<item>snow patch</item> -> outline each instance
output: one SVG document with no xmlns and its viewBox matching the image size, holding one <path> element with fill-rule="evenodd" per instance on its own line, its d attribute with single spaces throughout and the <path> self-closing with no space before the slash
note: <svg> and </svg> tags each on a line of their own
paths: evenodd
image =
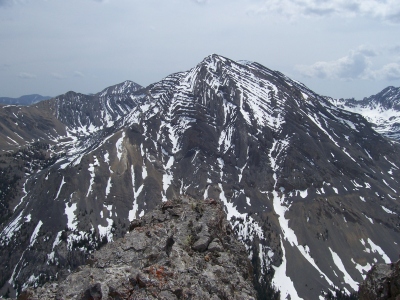
<svg viewBox="0 0 400 300">
<path fill-rule="evenodd" d="M 19 213 L 19 214 L 10 224 L 5 227 L 1 233 L 1 236 L 0 245 L 8 245 L 8 244 L 10 240 L 14 235 L 20 229 L 22 225 L 22 222 L 20 222 L 22 218 L 23 210 Z"/>
<path fill-rule="evenodd" d="M 134 198 L 132 210 L 129 211 L 129 215 L 128 218 L 130 222 L 134 220 L 136 217 L 136 216 L 138 209 L 137 196 L 140 194 L 141 190 L 137 192 L 135 190 L 135 177 L 134 168 L 132 164 L 131 168 L 132 186 L 133 190 L 133 194 Z M 143 188 L 143 185 L 140 187 Z"/>
<path fill-rule="evenodd" d="M 170 170 L 170 169 L 174 163 L 174 157 L 172 156 L 170 156 L 165 169 L 165 173 L 163 175 L 163 190 L 162 201 L 165 202 L 167 201 L 166 193 L 173 180 L 173 175 Z M 198 153 L 197 151 L 196 153 Z"/>
<path fill-rule="evenodd" d="M 25 181 L 22 188 L 22 191 L 24 194 L 21 198 L 18 204 L 14 207 L 13 211 L 15 212 L 16 210 L 20 205 L 21 203 L 22 205 L 23 201 L 27 195 L 26 188 L 25 190 L 26 182 L 27 181 Z"/>
<path fill-rule="evenodd" d="M 352 277 L 349 275 L 344 266 L 342 261 L 338 255 L 338 254 L 333 251 L 330 247 L 328 247 L 330 251 L 334 262 L 338 269 L 343 273 L 343 277 L 344 281 L 345 282 L 351 286 L 354 291 L 358 291 L 358 282 L 354 281 Z"/>
<path fill-rule="evenodd" d="M 364 266 L 361 265 L 355 262 L 354 259 L 351 259 L 351 260 L 355 266 L 355 267 L 360 273 L 364 280 L 366 277 L 366 273 L 370 270 L 372 266 L 368 263 Z"/>
<path fill-rule="evenodd" d="M 100 238 L 107 237 L 107 240 L 108 242 L 112 242 L 113 240 L 113 235 L 112 230 L 113 220 L 109 218 L 106 218 L 106 220 L 108 224 L 107 226 L 98 225 L 98 227 Z"/>
<path fill-rule="evenodd" d="M 246 202 L 248 206 L 251 206 L 250 198 L 248 197 L 246 197 Z"/>
<path fill-rule="evenodd" d="M 65 203 L 65 215 L 67 215 L 67 227 L 71 230 L 76 230 L 77 228 L 77 224 L 75 212 L 77 208 L 77 204 L 75 203 L 68 205 L 68 203 Z"/>
<path fill-rule="evenodd" d="M 382 180 L 386 186 L 388 186 L 393 192 L 397 194 L 397 191 L 390 186 L 383 178 Z"/>
<path fill-rule="evenodd" d="M 106 188 L 106 199 L 107 197 L 110 193 L 111 188 L 112 186 L 111 177 L 109 177 Z"/>
<path fill-rule="evenodd" d="M 304 199 L 305 198 L 308 196 L 308 191 L 307 189 L 302 191 L 301 190 L 297 190 L 295 191 L 297 196 L 299 196 Z"/>
<path fill-rule="evenodd" d="M 396 213 L 390 210 L 383 206 L 381 206 L 383 210 L 387 213 L 392 214 L 396 214 Z"/>
<path fill-rule="evenodd" d="M 32 247 L 36 241 L 37 235 L 38 237 L 39 231 L 40 229 L 43 224 L 44 223 L 40 220 L 34 230 L 30 239 L 30 243 L 29 247 Z"/>
<path fill-rule="evenodd" d="M 117 140 L 116 145 L 117 152 L 117 156 L 120 162 L 123 152 L 123 143 L 125 136 L 125 131 L 122 131 L 122 133 L 121 137 Z"/>
<path fill-rule="evenodd" d="M 61 182 L 61 183 L 59 187 L 58 191 L 54 200 L 58 199 L 59 196 L 62 188 L 65 183 L 66 183 L 64 179 L 64 175 Z"/>
<path fill-rule="evenodd" d="M 374 223 L 372 219 L 373 218 L 370 218 L 364 214 L 363 214 L 370 222 L 371 224 L 375 224 Z"/>
<path fill-rule="evenodd" d="M 96 156 L 93 156 L 94 162 L 93 164 L 89 164 L 89 166 L 88 170 L 90 173 L 90 181 L 88 191 L 86 195 L 86 197 L 88 197 L 92 191 L 92 187 L 94 183 L 95 173 L 95 167 L 99 166 L 99 162 Z"/>
<path fill-rule="evenodd" d="M 294 284 L 290 277 L 287 276 L 286 272 L 287 264 L 285 247 L 284 246 L 282 241 L 281 239 L 282 258 L 282 262 L 280 266 L 278 267 L 273 266 L 275 272 L 274 276 L 272 280 L 272 284 L 280 291 L 281 299 L 294 299 L 292 300 L 304 299 L 299 297 L 296 290 L 294 286 Z"/>
<path fill-rule="evenodd" d="M 391 261 L 390 259 L 382 249 L 382 248 L 377 245 L 374 243 L 372 241 L 369 237 L 367 240 L 369 247 L 367 247 L 367 243 L 363 240 L 365 239 L 360 239 L 360 241 L 365 248 L 364 252 L 371 253 L 371 252 L 379 254 L 385 262 L 387 264 L 391 263 Z M 376 261 L 378 260 L 374 259 L 375 262 L 378 262 Z"/>
</svg>

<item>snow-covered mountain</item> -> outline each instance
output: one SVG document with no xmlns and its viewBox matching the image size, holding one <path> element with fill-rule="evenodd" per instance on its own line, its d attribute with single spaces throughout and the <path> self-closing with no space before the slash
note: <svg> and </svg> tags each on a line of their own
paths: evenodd
<svg viewBox="0 0 400 300">
<path fill-rule="evenodd" d="M 2 272 L 0 279 L 4 294 L 9 288 L 18 290 L 62 277 L 85 261 L 85 255 L 105 243 L 125 234 L 131 221 L 165 201 L 184 193 L 198 199 L 211 198 L 218 199 L 224 204 L 228 219 L 246 248 L 252 261 L 260 300 L 270 291 L 271 285 L 280 290 L 282 299 L 318 299 L 324 292 L 338 288 L 350 292 L 355 290 L 373 263 L 397 260 L 400 240 L 399 205 L 400 155 L 399 146 L 378 134 L 362 116 L 340 109 L 304 86 L 280 73 L 251 62 L 236 62 L 218 55 L 210 55 L 189 71 L 173 74 L 145 88 L 134 85 L 132 89 L 124 88 L 125 83 L 92 96 L 70 93 L 26 108 L 14 107 L 0 108 L 0 114 L 11 117 L 0 120 L 4 148 L 0 158 L 5 164 L 13 162 L 16 170 L 26 156 L 31 157 L 31 164 L 23 168 L 11 194 L 1 202 L 10 209 L 0 229 L 0 251 Z M 50 147 L 21 150 L 39 140 Z"/>
<path fill-rule="evenodd" d="M 131 81 L 127 81 L 110 87 L 94 95 L 86 95 L 73 92 L 68 92 L 55 98 L 28 106 L 9 105 L 0 107 L 0 152 L 11 151 L 30 144 L 36 141 L 44 141 L 59 146 L 63 144 L 69 145 L 71 141 L 75 142 L 80 136 L 86 136 L 91 135 L 99 131 L 112 126 L 115 122 L 132 110 L 136 105 L 136 101 L 134 93 L 143 87 Z"/>
<path fill-rule="evenodd" d="M 371 96 L 362 100 L 348 99 L 330 99 L 331 102 L 338 107 L 363 115 L 367 120 L 373 124 L 373 128 L 378 132 L 387 137 L 396 140 L 400 140 L 400 87 L 391 87 L 386 88 L 379 93 Z"/>
</svg>

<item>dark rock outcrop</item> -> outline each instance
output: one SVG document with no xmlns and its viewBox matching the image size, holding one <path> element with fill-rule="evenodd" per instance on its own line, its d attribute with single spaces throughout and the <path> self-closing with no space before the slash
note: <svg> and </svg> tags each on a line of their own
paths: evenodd
<svg viewBox="0 0 400 300">
<path fill-rule="evenodd" d="M 400 300 L 400 259 L 397 262 L 389 264 L 378 264 L 373 267 L 368 273 L 364 282 L 360 285 L 359 294 L 359 300 Z"/>
<path fill-rule="evenodd" d="M 48 283 L 35 290 L 30 288 L 21 294 L 18 299 L 185 299 L 255 299 L 256 293 L 252 284 L 253 277 L 251 264 L 247 257 L 245 247 L 230 234 L 231 229 L 221 204 L 210 200 L 200 201 L 187 197 L 181 197 L 176 200 L 170 201 L 142 217 L 140 222 L 134 221 L 135 225 L 133 230 L 120 239 L 103 247 L 88 260 L 88 265 L 80 267 L 78 271 L 68 276 L 66 280 L 59 283 Z"/>
</svg>

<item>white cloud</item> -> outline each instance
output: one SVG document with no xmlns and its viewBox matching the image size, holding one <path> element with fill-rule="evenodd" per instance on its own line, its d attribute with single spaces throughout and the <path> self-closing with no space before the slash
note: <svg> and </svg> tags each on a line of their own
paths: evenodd
<svg viewBox="0 0 400 300">
<path fill-rule="evenodd" d="M 61 80 L 67 78 L 63 75 L 58 73 L 51 73 L 51 75 L 54 79 Z"/>
<path fill-rule="evenodd" d="M 388 80 L 399 80 L 400 78 L 400 63 L 390 63 L 385 65 L 380 69 L 375 71 L 371 71 L 369 76 L 373 79 Z"/>
<path fill-rule="evenodd" d="M 85 77 L 85 76 L 82 72 L 78 71 L 74 71 L 74 77 Z"/>
<path fill-rule="evenodd" d="M 352 50 L 348 55 L 333 61 L 323 61 L 317 62 L 309 66 L 303 65 L 297 66 L 298 71 L 307 77 L 316 78 L 343 79 L 362 79 L 368 77 L 369 75 L 371 63 L 370 58 L 377 54 L 374 50 L 361 46 L 356 50 Z"/>
<path fill-rule="evenodd" d="M 191 0 L 194 2 L 198 4 L 204 4 L 208 2 L 208 0 Z"/>
<path fill-rule="evenodd" d="M 1 70 L 7 70 L 11 68 L 11 65 L 9 64 L 3 63 L 5 64 L 1 64 L 0 67 Z"/>
<path fill-rule="evenodd" d="M 386 0 L 382 1 L 374 0 L 295 0 L 267 0 L 260 4 L 252 7 L 250 11 L 257 13 L 277 12 L 291 18 L 296 18 L 300 16 L 305 17 L 322 16 L 320 17 L 333 16 L 348 17 L 363 16 L 381 19 L 395 23 L 400 23 L 400 1 L 396 0 Z"/>
<path fill-rule="evenodd" d="M 3 6 L 11 6 L 15 4 L 25 4 L 29 2 L 31 0 L 0 0 L 0 7 Z M 107 0 L 92 0 L 95 2 L 103 3 L 107 3 L 109 1 Z M 201 0 L 197 0 L 200 1 L 201 3 Z M 207 0 L 203 0 L 205 1 Z"/>
<path fill-rule="evenodd" d="M 400 44 L 398 45 L 396 45 L 392 47 L 389 49 L 392 53 L 396 54 L 400 54 Z"/>
<path fill-rule="evenodd" d="M 13 4 L 15 2 L 12 0 L 0 0 L 0 6 L 4 6 Z"/>
<path fill-rule="evenodd" d="M 33 79 L 37 78 L 37 75 L 29 73 L 24 72 L 20 72 L 18 75 L 19 78 L 24 79 Z"/>
<path fill-rule="evenodd" d="M 360 46 L 358 49 L 350 51 L 348 55 L 332 61 L 320 61 L 310 65 L 299 65 L 295 68 L 304 76 L 310 78 L 351 80 L 356 79 L 387 80 L 391 81 L 400 79 L 400 62 L 391 62 L 384 65 L 380 68 L 372 68 L 372 58 L 378 55 L 378 52 L 373 49 L 364 46 Z M 393 47 L 385 50 L 393 51 Z"/>
<path fill-rule="evenodd" d="M 322 17 L 339 15 L 350 16 L 352 11 L 368 11 L 359 9 L 353 0 L 344 1 L 332 0 L 327 1 L 305 0 L 238 0 L 228 1 L 206 0 L 150 1 L 108 0 L 72 0 L 68 1 L 30 0 L 0 0 L 0 17 L 1 55 L 0 68 L 0 78 L 2 94 L 17 96 L 35 93 L 55 95 L 71 90 L 87 93 L 101 90 L 109 85 L 128 79 L 147 85 L 157 81 L 171 73 L 186 70 L 194 66 L 210 53 L 217 53 L 233 59 L 246 59 L 258 62 L 270 68 L 291 75 L 296 64 L 310 64 L 305 70 L 313 77 L 318 70 L 320 76 L 361 78 L 368 75 L 370 69 L 377 70 L 390 63 L 400 63 L 400 51 L 396 48 L 391 52 L 384 47 L 400 45 L 396 39 L 399 29 L 398 24 L 389 24 L 364 15 L 363 19 L 346 20 L 336 17 Z M 350 82 L 312 79 L 299 76 L 308 86 L 316 83 L 315 91 L 323 94 L 344 97 L 363 96 L 376 93 L 378 82 L 382 86 L 394 83 L 375 80 L 375 87 L 370 81 L 354 80 Z M 348 50 L 353 49 L 358 45 L 372 43 L 384 53 L 377 57 L 369 57 L 357 50 L 351 56 Z M 268 13 L 265 18 L 246 15 L 249 5 L 261 4 Z M 36 79 L 24 81 L 23 85 L 19 84 L 18 73 L 23 71 L 38 75 Z M 299 15 L 299 22 L 282 22 L 283 14 Z M 52 72 L 59 72 L 66 79 L 49 81 Z M 395 68 L 385 67 L 376 77 L 394 73 Z M 377 0 L 385 7 L 389 7 L 389 1 Z M 309 67 L 317 61 L 323 61 L 320 66 Z M 85 77 L 81 79 L 75 71 L 81 71 Z M 3 63 L 11 64 L 9 68 L 1 67 Z M 388 15 L 387 11 L 375 15 Z M 342 71 L 331 71 L 334 67 Z M 345 58 L 341 61 L 333 62 L 340 58 Z"/>
<path fill-rule="evenodd" d="M 28 1 L 30 0 L 0 0 L 0 7 L 3 6 L 11 6 L 18 3 L 19 4 L 23 4 L 27 2 Z"/>
</svg>

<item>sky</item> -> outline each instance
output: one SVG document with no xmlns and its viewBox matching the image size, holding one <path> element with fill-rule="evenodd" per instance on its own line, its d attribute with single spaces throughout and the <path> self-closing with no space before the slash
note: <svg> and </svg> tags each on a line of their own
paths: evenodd
<svg viewBox="0 0 400 300">
<path fill-rule="evenodd" d="M 400 87 L 400 0 L 394 0 L 67 0 L 0 0 L 0 96 L 17 97 L 28 94 L 39 94 L 47 96 L 56 96 L 71 90 L 85 94 L 98 92 L 111 85 L 130 80 L 144 86 L 158 81 L 172 73 L 188 70 L 202 61 L 204 57 L 214 53 L 236 60 L 255 61 L 301 82 L 319 94 L 336 98 L 353 98 L 360 99 L 377 93 L 387 86 Z"/>
</svg>

